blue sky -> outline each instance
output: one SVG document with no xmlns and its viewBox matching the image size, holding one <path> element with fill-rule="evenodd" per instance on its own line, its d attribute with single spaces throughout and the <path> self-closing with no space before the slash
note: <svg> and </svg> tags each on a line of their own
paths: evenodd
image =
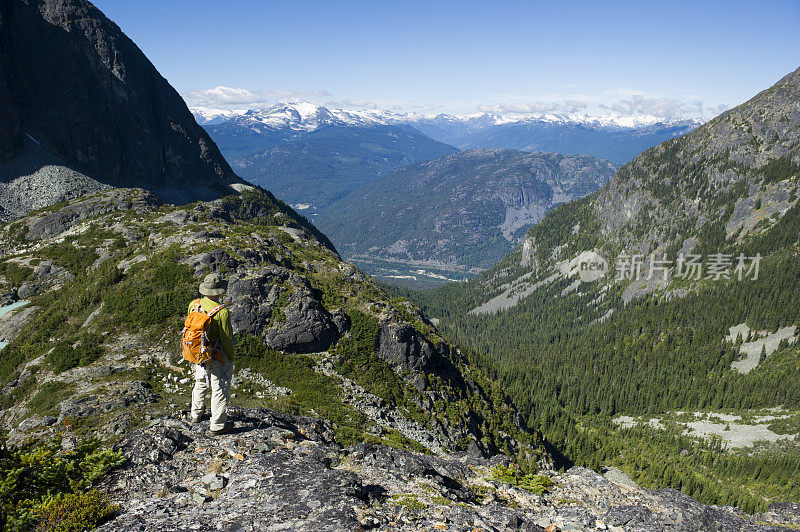
<svg viewBox="0 0 800 532">
<path fill-rule="evenodd" d="M 800 1 L 717 2 L 713 1 L 626 2 L 570 1 L 553 2 L 461 1 L 291 1 L 287 2 L 178 0 L 95 0 L 96 4 L 130 36 L 191 105 L 240 107 L 263 106 L 278 100 L 302 99 L 340 107 L 376 107 L 401 111 L 432 112 L 525 111 L 570 110 L 595 114 L 608 111 L 670 115 L 713 114 L 719 104 L 731 106 L 741 103 L 800 65 Z"/>
</svg>

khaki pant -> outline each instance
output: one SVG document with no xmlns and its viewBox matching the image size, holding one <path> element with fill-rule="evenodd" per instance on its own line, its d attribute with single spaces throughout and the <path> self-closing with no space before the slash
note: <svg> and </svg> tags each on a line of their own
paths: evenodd
<svg viewBox="0 0 800 532">
<path fill-rule="evenodd" d="M 204 411 L 204 396 L 209 387 L 211 388 L 211 409 L 210 430 L 220 430 L 224 428 L 227 417 L 227 411 L 229 392 L 233 370 L 233 363 L 229 361 L 223 363 L 213 359 L 202 365 L 193 364 L 193 369 L 195 382 L 192 394 L 191 416 L 200 418 Z"/>
</svg>

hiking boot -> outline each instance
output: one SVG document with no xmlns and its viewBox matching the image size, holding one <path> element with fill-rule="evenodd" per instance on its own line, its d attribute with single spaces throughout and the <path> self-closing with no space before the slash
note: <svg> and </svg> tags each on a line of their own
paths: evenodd
<svg viewBox="0 0 800 532">
<path fill-rule="evenodd" d="M 230 426 L 226 424 L 222 429 L 214 430 L 209 430 L 207 434 L 212 437 L 216 437 L 222 435 L 230 433 Z"/>
<path fill-rule="evenodd" d="M 201 422 L 202 420 L 202 416 L 196 416 L 198 417 L 192 416 L 190 416 L 189 421 L 192 424 L 197 424 Z"/>
</svg>

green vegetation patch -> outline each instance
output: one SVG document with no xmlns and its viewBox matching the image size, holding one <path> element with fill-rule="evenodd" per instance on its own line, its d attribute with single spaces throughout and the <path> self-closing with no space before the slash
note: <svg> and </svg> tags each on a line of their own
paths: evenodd
<svg viewBox="0 0 800 532">
<path fill-rule="evenodd" d="M 401 493 L 403 494 L 398 494 L 391 497 L 388 502 L 394 505 L 401 506 L 413 511 L 424 510 L 427 506 L 424 502 L 420 501 L 418 495 L 415 493 Z"/>
<path fill-rule="evenodd" d="M 167 323 L 169 320 L 185 314 L 190 301 L 197 296 L 196 281 L 193 270 L 190 266 L 178 263 L 177 250 L 169 250 L 135 266 L 116 289 L 104 299 L 107 311 L 115 315 L 119 322 L 132 326 L 148 327 Z"/>
<path fill-rule="evenodd" d="M 783 435 L 786 434 L 800 434 L 800 414 L 796 414 L 784 419 L 775 420 L 771 422 L 768 427 L 774 433 Z"/>
<path fill-rule="evenodd" d="M 30 413 L 34 415 L 42 416 L 53 413 L 54 408 L 62 401 L 70 397 L 74 394 L 76 388 L 74 384 L 60 381 L 46 382 L 40 386 L 39 390 L 26 405 Z"/>
<path fill-rule="evenodd" d="M 262 375 L 277 385 L 288 388 L 293 392 L 283 404 L 274 405 L 279 409 L 295 414 L 305 415 L 316 414 L 332 421 L 336 426 L 336 438 L 339 443 L 346 445 L 366 440 L 367 418 L 341 401 L 339 388 L 334 378 L 318 373 L 314 369 L 314 361 L 309 357 L 284 354 L 274 350 L 265 345 L 261 339 L 252 335 L 244 335 L 236 339 L 236 363 L 239 368 L 247 367 Z"/>
<path fill-rule="evenodd" d="M 543 495 L 555 484 L 550 478 L 544 475 L 536 475 L 522 472 L 518 466 L 512 464 L 511 468 L 500 465 L 491 469 L 491 480 L 493 480 L 505 483 L 528 490 L 538 495 Z"/>
<path fill-rule="evenodd" d="M 33 272 L 32 268 L 9 261 L 0 263 L 0 275 L 4 276 L 8 284 L 12 286 L 19 286 L 30 277 Z"/>
<path fill-rule="evenodd" d="M 108 449 L 100 449 L 98 440 L 90 440 L 71 451 L 62 451 L 59 440 L 43 445 L 28 445 L 18 448 L 10 448 L 3 444 L 0 448 L 0 517 L 5 530 L 42 530 L 79 531 L 93 529 L 117 510 L 103 494 L 90 488 L 99 478 L 112 469 L 121 465 L 125 460 L 122 454 Z"/>
<path fill-rule="evenodd" d="M 793 161 L 789 155 L 771 160 L 758 171 L 763 175 L 765 182 L 776 182 L 784 180 L 794 176 L 800 175 L 800 164 Z"/>
<path fill-rule="evenodd" d="M 81 334 L 78 341 L 74 342 L 67 340 L 62 340 L 56 343 L 51 352 L 47 354 L 46 358 L 56 373 L 60 373 L 78 366 L 85 366 L 96 360 L 102 356 L 105 350 L 102 344 L 102 338 L 96 334 Z"/>
<path fill-rule="evenodd" d="M 113 264 L 103 263 L 94 271 L 82 274 L 62 288 L 34 297 L 32 303 L 39 308 L 32 319 L 24 326 L 17 337 L 4 349 L 0 358 L 0 381 L 7 382 L 22 366 L 26 360 L 35 358 L 48 352 L 54 347 L 53 339 L 67 341 L 69 346 L 81 340 L 81 326 L 86 317 L 99 305 L 106 293 L 123 277 Z M 92 358 L 84 353 L 82 359 L 87 362 Z"/>
<path fill-rule="evenodd" d="M 50 245 L 36 252 L 76 275 L 82 275 L 99 257 L 95 249 L 103 245 L 105 241 L 110 240 L 114 242 L 113 246 L 117 248 L 124 245 L 124 240 L 117 234 L 109 230 L 99 228 L 96 223 L 91 223 L 85 232 L 65 238 L 63 242 Z"/>
<path fill-rule="evenodd" d="M 34 513 L 38 521 L 37 529 L 41 530 L 65 532 L 70 531 L 80 531 L 92 529 L 115 514 L 121 507 L 107 500 L 104 494 L 96 490 L 92 490 L 84 493 L 60 493 L 49 498 L 35 509 Z"/>
<path fill-rule="evenodd" d="M 342 338 L 332 351 L 338 357 L 334 365 L 338 373 L 353 380 L 375 395 L 389 401 L 399 404 L 404 402 L 405 386 L 389 364 L 378 357 L 375 353 L 377 346 L 379 327 L 377 319 L 367 315 L 357 310 L 351 310 L 348 314 L 351 321 L 351 326 L 348 337 Z"/>
</svg>

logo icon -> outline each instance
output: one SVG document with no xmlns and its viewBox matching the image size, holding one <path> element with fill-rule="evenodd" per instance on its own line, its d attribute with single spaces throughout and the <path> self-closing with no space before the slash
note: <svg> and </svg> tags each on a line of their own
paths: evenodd
<svg viewBox="0 0 800 532">
<path fill-rule="evenodd" d="M 608 272 L 609 268 L 608 262 L 600 255 L 592 251 L 586 251 L 577 256 L 577 272 L 582 282 L 593 282 L 598 280 L 605 276 Z"/>
</svg>

